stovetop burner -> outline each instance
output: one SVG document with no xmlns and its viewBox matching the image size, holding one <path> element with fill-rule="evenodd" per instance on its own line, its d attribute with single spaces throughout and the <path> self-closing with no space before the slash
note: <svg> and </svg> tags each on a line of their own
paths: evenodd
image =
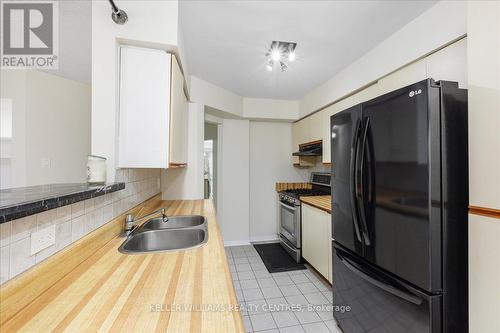
<svg viewBox="0 0 500 333">
<path fill-rule="evenodd" d="M 331 195 L 331 175 L 328 173 L 324 173 L 312 172 L 311 175 L 310 182 L 311 188 L 291 189 L 286 190 L 279 192 L 279 198 L 280 202 L 291 205 L 298 206 L 300 205 L 300 196 L 310 196 Z"/>
<path fill-rule="evenodd" d="M 300 197 L 303 196 L 313 196 L 328 195 L 331 193 L 328 191 L 316 189 L 289 189 L 291 190 L 286 190 L 279 193 L 279 197 L 280 201 L 294 205 L 300 205 Z"/>
</svg>

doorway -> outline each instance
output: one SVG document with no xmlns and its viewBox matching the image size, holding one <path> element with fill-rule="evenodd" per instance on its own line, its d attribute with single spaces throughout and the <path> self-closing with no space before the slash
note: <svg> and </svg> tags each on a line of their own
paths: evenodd
<svg viewBox="0 0 500 333">
<path fill-rule="evenodd" d="M 205 122 L 204 139 L 204 199 L 212 199 L 214 203 L 214 207 L 217 207 L 217 168 L 218 132 L 218 125 L 213 123 Z"/>
</svg>

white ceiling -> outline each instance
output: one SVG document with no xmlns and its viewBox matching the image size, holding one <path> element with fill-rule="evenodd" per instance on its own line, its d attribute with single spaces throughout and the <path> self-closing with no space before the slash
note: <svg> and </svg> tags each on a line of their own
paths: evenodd
<svg viewBox="0 0 500 333">
<path fill-rule="evenodd" d="M 298 99 L 314 88 L 327 80 L 433 5 L 437 1 L 249 1 L 186 1 L 180 1 L 180 21 L 190 74 L 247 97 L 283 99 Z M 266 71 L 266 53 L 272 40 L 291 41 L 298 43 L 296 50 L 296 61 L 291 64 L 286 72 L 275 71 L 271 72 Z"/>
</svg>

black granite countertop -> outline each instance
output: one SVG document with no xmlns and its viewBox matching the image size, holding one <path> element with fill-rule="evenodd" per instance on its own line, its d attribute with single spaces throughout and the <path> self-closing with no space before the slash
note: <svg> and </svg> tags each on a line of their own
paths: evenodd
<svg viewBox="0 0 500 333">
<path fill-rule="evenodd" d="M 69 184 L 55 184 L 16 188 L 0 190 L 0 223 L 6 222 L 42 212 L 48 210 L 72 204 L 79 201 L 85 200 L 121 190 L 125 188 L 125 183 L 110 183 L 96 186 L 85 183 Z"/>
</svg>

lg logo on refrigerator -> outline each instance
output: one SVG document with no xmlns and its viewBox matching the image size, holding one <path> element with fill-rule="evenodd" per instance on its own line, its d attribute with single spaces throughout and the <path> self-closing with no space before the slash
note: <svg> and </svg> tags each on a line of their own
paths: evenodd
<svg viewBox="0 0 500 333">
<path fill-rule="evenodd" d="M 417 89 L 419 90 L 411 91 L 409 92 L 409 96 L 410 98 L 416 96 L 414 95 L 418 95 L 422 93 L 422 90 L 421 89 Z"/>
</svg>

